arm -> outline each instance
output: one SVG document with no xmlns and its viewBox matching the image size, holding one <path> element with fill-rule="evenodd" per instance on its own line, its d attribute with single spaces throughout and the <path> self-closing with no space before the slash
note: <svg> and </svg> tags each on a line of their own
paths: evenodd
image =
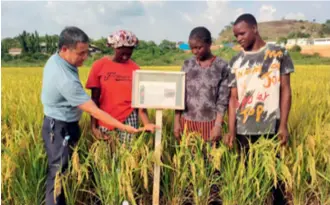
<svg viewBox="0 0 330 205">
<path fill-rule="evenodd" d="M 180 139 L 181 134 L 183 130 L 182 129 L 180 121 L 182 112 L 181 110 L 175 110 L 174 125 L 174 136 L 178 139 Z"/>
<path fill-rule="evenodd" d="M 229 100 L 228 111 L 228 119 L 229 133 L 225 136 L 224 143 L 231 148 L 232 148 L 234 139 L 236 138 L 236 110 L 238 106 L 238 98 L 237 83 L 236 78 L 235 71 L 236 70 L 232 69 L 232 64 L 233 58 L 228 69 L 230 70 L 228 78 L 229 82 L 228 86 L 230 90 Z"/>
<path fill-rule="evenodd" d="M 287 126 L 288 118 L 291 106 L 291 93 L 290 78 L 290 74 L 284 74 L 286 75 L 281 75 L 280 80 L 280 119 L 279 136 L 281 140 L 281 144 L 286 144 L 286 143 L 288 139 L 288 128 Z"/>
<path fill-rule="evenodd" d="M 233 138 L 233 140 L 236 136 L 236 110 L 238 99 L 238 94 L 237 89 L 236 87 L 232 87 L 230 93 L 229 104 L 228 113 L 228 117 L 229 123 L 228 121 L 229 127 L 229 133 Z"/>
<path fill-rule="evenodd" d="M 141 120 L 144 126 L 145 125 L 146 125 L 150 123 L 148 116 L 147 110 L 145 109 L 140 108 L 139 110 L 138 108 L 138 113 Z"/>
<path fill-rule="evenodd" d="M 88 100 L 88 101 L 78 106 L 80 109 L 88 113 L 95 118 L 111 126 L 113 126 L 121 130 L 133 133 L 140 131 L 130 126 L 125 125 L 114 118 L 108 114 L 97 107 L 95 103 L 91 100 Z"/>
<path fill-rule="evenodd" d="M 229 100 L 229 96 L 228 77 L 229 72 L 228 65 L 224 64 L 221 75 L 221 79 L 218 86 L 219 87 L 217 95 L 216 104 L 217 113 L 215 122 L 215 126 L 213 128 L 211 132 L 211 138 L 213 141 L 217 141 L 221 135 L 221 130 L 223 121 L 223 117 L 227 109 L 228 104 Z"/>
<path fill-rule="evenodd" d="M 95 103 L 98 108 L 100 106 L 99 102 L 100 96 L 100 88 L 92 88 L 92 92 L 91 93 L 93 102 Z M 94 129 L 98 127 L 98 123 L 97 119 L 92 116 L 91 117 L 91 125 L 92 129 Z"/>
<path fill-rule="evenodd" d="M 228 117 L 229 133 L 225 135 L 224 139 L 224 143 L 230 148 L 234 147 L 233 146 L 233 142 L 236 137 L 236 109 L 238 101 L 237 87 L 232 87 L 230 93 L 229 103 L 228 110 Z"/>
<path fill-rule="evenodd" d="M 160 128 L 155 125 L 156 124 L 150 123 L 148 116 L 147 110 L 145 109 L 140 108 L 138 111 L 139 116 L 143 124 L 145 129 L 151 131 L 153 133 L 156 128 L 158 128 L 156 129 Z"/>
<path fill-rule="evenodd" d="M 175 110 L 175 119 L 174 119 L 176 123 L 177 121 L 180 125 L 180 121 L 182 112 L 181 110 Z"/>
<path fill-rule="evenodd" d="M 286 50 L 283 50 L 283 57 L 281 62 L 280 73 L 280 125 L 278 133 L 278 137 L 280 138 L 282 146 L 283 145 L 287 143 L 289 135 L 288 130 L 287 121 L 288 123 L 288 118 L 291 106 L 291 94 L 290 77 L 290 73 L 294 73 L 294 66 L 291 58 L 289 54 Z"/>
<path fill-rule="evenodd" d="M 223 72 L 222 79 L 219 84 L 219 89 L 217 95 L 216 106 L 217 110 L 216 125 L 221 125 L 223 121 L 223 117 L 227 109 L 229 101 L 230 88 L 228 86 L 228 70 L 224 69 L 225 71 Z"/>
<path fill-rule="evenodd" d="M 130 126 L 125 126 L 125 125 L 118 121 L 108 114 L 98 108 L 95 103 L 91 100 L 90 96 L 85 92 L 79 79 L 77 76 L 73 76 L 77 78 L 73 80 L 69 80 L 63 77 L 66 77 L 64 76 L 60 76 L 64 78 L 64 80 L 58 80 L 57 87 L 58 90 L 61 94 L 68 102 L 72 107 L 77 107 L 82 110 L 87 112 L 93 116 L 93 117 L 106 123 L 119 129 L 124 130 L 128 132 L 134 133 L 140 131 Z"/>
</svg>

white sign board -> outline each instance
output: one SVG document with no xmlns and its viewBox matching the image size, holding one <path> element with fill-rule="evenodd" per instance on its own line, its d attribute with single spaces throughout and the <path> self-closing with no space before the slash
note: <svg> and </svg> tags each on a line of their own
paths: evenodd
<svg viewBox="0 0 330 205">
<path fill-rule="evenodd" d="M 162 118 L 162 109 L 173 109 L 182 110 L 184 109 L 185 85 L 185 72 L 172 72 L 156 71 L 138 70 L 133 73 L 132 98 L 132 107 L 139 108 L 152 108 L 156 109 L 156 125 L 160 128 L 156 130 L 155 137 L 155 152 L 161 152 L 161 148 Z M 154 166 L 153 198 L 152 205 L 159 205 L 160 179 L 160 167 L 157 163 Z M 157 155 L 157 161 L 161 161 L 161 155 Z"/>
<path fill-rule="evenodd" d="M 156 71 L 138 70 L 133 73 L 132 103 L 132 107 L 141 108 L 167 109 L 176 109 L 180 110 L 184 109 L 185 83 L 185 72 L 174 72 Z"/>
</svg>

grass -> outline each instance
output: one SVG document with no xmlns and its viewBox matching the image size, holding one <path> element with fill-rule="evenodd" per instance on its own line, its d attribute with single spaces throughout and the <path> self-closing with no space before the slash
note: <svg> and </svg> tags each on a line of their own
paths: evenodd
<svg viewBox="0 0 330 205">
<path fill-rule="evenodd" d="M 95 204 L 97 200 L 104 204 L 121 204 L 125 199 L 132 204 L 151 204 L 152 194 L 153 163 L 161 164 L 161 204 L 181 204 L 186 201 L 190 201 L 194 204 L 205 204 L 220 197 L 225 205 L 244 204 L 263 204 L 268 200 L 271 187 L 278 181 L 283 181 L 286 187 L 288 197 L 293 205 L 315 204 L 330 205 L 330 87 L 330 66 L 324 65 L 315 66 L 297 66 L 292 78 L 293 102 L 289 120 L 290 138 L 288 147 L 280 147 L 276 139 L 261 139 L 251 147 L 251 151 L 248 155 L 232 150 L 228 150 L 226 146 L 213 147 L 201 140 L 199 136 L 193 133 L 185 133 L 181 144 L 177 144 L 172 134 L 173 111 L 165 110 L 164 119 L 161 163 L 158 161 L 153 148 L 153 138 L 151 134 L 144 133 L 137 137 L 130 149 L 121 146 L 113 135 L 112 142 L 95 140 L 90 132 L 89 117 L 85 114 L 80 122 L 82 136 L 74 153 L 70 170 L 58 178 L 69 204 Z M 47 161 L 41 135 L 43 112 L 40 100 L 42 69 L 38 67 L 18 68 L 2 68 L 2 113 L 1 120 L 2 176 L 1 190 L 2 204 L 44 204 L 44 197 Z M 180 66 L 150 66 L 143 69 L 180 71 Z M 80 68 L 80 78 L 85 84 L 88 74 L 88 67 Z M 220 189 L 214 195 L 211 191 L 214 186 Z M 154 110 L 148 113 L 154 119 Z"/>
</svg>

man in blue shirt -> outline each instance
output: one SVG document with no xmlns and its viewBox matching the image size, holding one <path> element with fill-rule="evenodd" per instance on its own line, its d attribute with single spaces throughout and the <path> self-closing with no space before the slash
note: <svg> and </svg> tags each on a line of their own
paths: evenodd
<svg viewBox="0 0 330 205">
<path fill-rule="evenodd" d="M 42 93 L 41 97 L 45 115 L 42 130 L 42 135 L 48 159 L 48 170 L 46 192 L 46 205 L 61 204 L 65 204 L 64 193 L 62 189 L 61 194 L 54 196 L 54 182 L 56 174 L 59 170 L 63 173 L 67 169 L 69 160 L 71 159 L 72 149 L 76 144 L 80 136 L 80 129 L 78 124 L 82 111 L 86 111 L 95 118 L 119 129 L 131 133 L 135 133 L 144 129 L 151 130 L 147 128 L 136 129 L 130 126 L 124 124 L 118 121 L 103 111 L 99 109 L 84 90 L 80 81 L 77 67 L 81 66 L 88 56 L 89 38 L 83 31 L 76 27 L 67 27 L 61 32 L 58 45 L 59 51 L 50 57 L 44 68 L 43 75 Z"/>
</svg>

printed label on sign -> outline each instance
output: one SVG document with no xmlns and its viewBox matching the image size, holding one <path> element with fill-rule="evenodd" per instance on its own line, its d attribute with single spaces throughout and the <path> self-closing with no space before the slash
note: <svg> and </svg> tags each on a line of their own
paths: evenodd
<svg viewBox="0 0 330 205">
<path fill-rule="evenodd" d="M 140 103 L 145 105 L 148 106 L 175 106 L 176 102 L 176 83 L 170 82 L 157 82 L 143 81 L 145 82 L 140 82 L 139 86 L 140 96 Z"/>
</svg>

